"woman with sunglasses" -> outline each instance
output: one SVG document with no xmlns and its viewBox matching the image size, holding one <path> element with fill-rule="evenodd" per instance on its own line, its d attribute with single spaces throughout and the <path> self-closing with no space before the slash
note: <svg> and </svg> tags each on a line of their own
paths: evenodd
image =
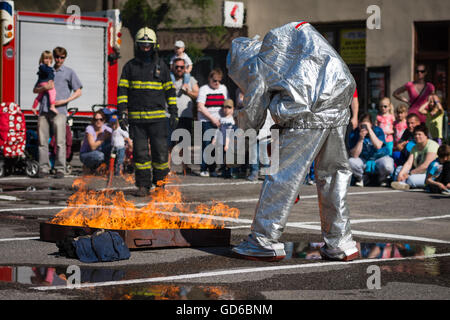
<svg viewBox="0 0 450 320">
<path fill-rule="evenodd" d="M 112 129 L 106 125 L 106 116 L 102 110 L 99 110 L 94 113 L 92 124 L 87 127 L 85 133 L 85 137 L 80 150 L 80 159 L 83 164 L 83 173 L 88 174 L 93 173 L 100 165 L 108 160 L 111 152 L 111 137 Z"/>
<path fill-rule="evenodd" d="M 207 130 L 211 129 L 218 128 L 220 127 L 220 113 L 225 101 L 229 98 L 227 87 L 221 83 L 223 77 L 223 73 L 221 69 L 217 68 L 211 71 L 208 77 L 208 83 L 200 87 L 197 101 L 198 119 L 202 124 L 202 138 Z M 216 177 L 219 175 L 215 172 L 216 168 L 216 163 L 208 164 L 205 158 L 204 151 L 211 142 L 212 141 L 202 141 L 202 162 L 200 170 L 200 176 L 205 177 Z"/>
<path fill-rule="evenodd" d="M 416 66 L 415 75 L 415 80 L 408 82 L 404 85 L 394 91 L 393 95 L 396 99 L 409 105 L 408 115 L 409 114 L 413 113 L 418 115 L 421 122 L 426 122 L 426 116 L 420 113 L 419 109 L 422 105 L 428 101 L 429 96 L 435 92 L 435 88 L 433 84 L 425 81 L 427 70 L 425 64 L 420 64 Z M 408 94 L 409 98 L 401 95 L 405 92 L 409 93 Z"/>
</svg>

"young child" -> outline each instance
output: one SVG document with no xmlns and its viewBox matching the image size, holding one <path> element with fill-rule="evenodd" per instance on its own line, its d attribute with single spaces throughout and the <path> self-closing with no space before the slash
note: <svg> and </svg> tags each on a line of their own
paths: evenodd
<svg viewBox="0 0 450 320">
<path fill-rule="evenodd" d="M 407 123 L 406 118 L 408 114 L 408 109 L 407 105 L 403 104 L 402 104 L 397 107 L 396 112 L 396 119 L 394 123 L 394 149 L 401 138 L 404 132 L 407 128 Z"/>
<path fill-rule="evenodd" d="M 175 50 L 174 48 L 175 55 L 172 56 L 170 60 L 170 69 L 172 70 L 174 60 L 178 58 L 184 59 L 185 61 L 185 73 L 183 77 L 183 84 L 188 84 L 190 79 L 190 74 L 192 70 L 193 66 L 192 60 L 190 58 L 185 52 L 185 45 L 183 41 L 179 40 L 175 42 Z M 172 81 L 175 82 L 175 78 L 173 74 L 171 74 Z"/>
<path fill-rule="evenodd" d="M 217 143 L 223 146 L 224 154 L 224 161 L 226 158 L 226 154 L 230 148 L 231 136 L 235 129 L 235 121 L 233 116 L 234 112 L 234 104 L 233 100 L 229 99 L 225 101 L 220 113 L 221 115 L 220 121 L 220 125 L 214 138 L 213 139 L 212 143 L 215 144 Z M 226 161 L 225 162 L 225 167 L 222 176 L 225 178 L 231 178 L 234 173 L 234 168 L 230 168 L 226 166 Z"/>
<path fill-rule="evenodd" d="M 110 123 L 113 130 L 111 144 L 112 142 L 112 152 L 116 154 L 115 165 L 115 175 L 118 176 L 124 170 L 123 165 L 125 157 L 125 140 L 129 146 L 132 146 L 132 141 L 129 137 L 128 132 L 122 129 L 119 124 L 117 115 L 113 115 L 111 118 Z"/>
<path fill-rule="evenodd" d="M 434 193 L 440 193 L 446 195 L 450 195 L 450 146 L 443 143 L 439 148 L 437 152 L 438 158 L 432 162 L 430 164 L 427 169 L 426 178 L 425 182 L 427 191 Z"/>
<path fill-rule="evenodd" d="M 393 139 L 394 131 L 394 121 L 395 121 L 393 105 L 388 97 L 385 97 L 380 100 L 379 108 L 379 112 L 376 119 L 376 125 L 380 127 L 383 131 L 385 135 L 386 144 L 390 151 L 390 155 L 392 155 L 393 148 L 394 144 L 394 137 Z"/>
<path fill-rule="evenodd" d="M 442 144 L 443 134 L 443 122 L 444 110 L 440 102 L 439 97 L 435 94 L 431 94 L 429 97 L 427 102 L 422 105 L 419 109 L 420 113 L 426 116 L 426 125 L 429 130 L 432 139 L 440 145 Z"/>
<path fill-rule="evenodd" d="M 41 87 L 54 82 L 54 71 L 51 65 L 53 61 L 53 57 L 51 51 L 44 51 L 41 55 L 39 62 L 38 81 L 36 87 Z M 59 114 L 55 106 L 56 96 L 56 91 L 53 87 L 53 89 L 48 90 L 39 94 L 34 101 L 32 108 L 33 113 L 36 115 L 38 112 L 38 107 L 44 95 L 44 94 L 48 93 L 49 100 L 50 106 L 49 110 L 55 114 Z"/>
</svg>

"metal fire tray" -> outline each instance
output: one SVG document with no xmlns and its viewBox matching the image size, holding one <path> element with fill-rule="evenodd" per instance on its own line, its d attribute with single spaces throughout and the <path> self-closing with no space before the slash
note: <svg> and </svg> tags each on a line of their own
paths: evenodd
<svg viewBox="0 0 450 320">
<path fill-rule="evenodd" d="M 124 240 L 129 249 L 153 248 L 174 247 L 209 247 L 230 246 L 231 229 L 146 229 L 144 230 L 110 230 L 118 233 Z M 53 242 L 60 241 L 69 236 L 78 236 L 92 234 L 101 229 L 97 228 L 58 225 L 43 221 L 40 225 L 40 240 L 48 242 Z"/>
</svg>

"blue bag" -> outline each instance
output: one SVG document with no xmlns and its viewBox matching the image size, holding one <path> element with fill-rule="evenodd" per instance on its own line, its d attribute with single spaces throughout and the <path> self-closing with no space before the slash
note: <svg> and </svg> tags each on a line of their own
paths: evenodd
<svg viewBox="0 0 450 320">
<path fill-rule="evenodd" d="M 91 235 L 75 238 L 72 242 L 77 256 L 80 261 L 85 263 L 102 262 L 108 262 L 129 259 L 130 257 L 130 252 L 123 240 L 117 232 L 101 230 Z"/>
</svg>

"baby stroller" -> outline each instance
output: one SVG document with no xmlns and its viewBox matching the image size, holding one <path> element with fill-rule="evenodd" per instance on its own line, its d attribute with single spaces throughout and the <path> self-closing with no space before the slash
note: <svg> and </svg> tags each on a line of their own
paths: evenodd
<svg viewBox="0 0 450 320">
<path fill-rule="evenodd" d="M 20 174 L 25 173 L 30 177 L 36 177 L 39 172 L 39 163 L 33 159 L 25 150 L 26 142 L 26 128 L 25 117 L 21 110 L 20 106 L 14 103 L 2 103 L 0 106 L 0 177 L 10 174 Z"/>
<path fill-rule="evenodd" d="M 70 164 L 73 158 L 72 146 L 73 138 L 72 130 L 71 128 L 73 124 L 73 119 L 75 115 L 78 111 L 78 108 L 69 108 L 67 111 L 68 113 L 66 125 L 66 174 L 68 175 L 72 174 L 72 167 Z M 51 173 L 54 174 L 55 172 L 54 166 L 56 158 L 57 152 L 56 136 L 53 133 L 49 143 L 49 156 L 51 167 Z"/>
</svg>

